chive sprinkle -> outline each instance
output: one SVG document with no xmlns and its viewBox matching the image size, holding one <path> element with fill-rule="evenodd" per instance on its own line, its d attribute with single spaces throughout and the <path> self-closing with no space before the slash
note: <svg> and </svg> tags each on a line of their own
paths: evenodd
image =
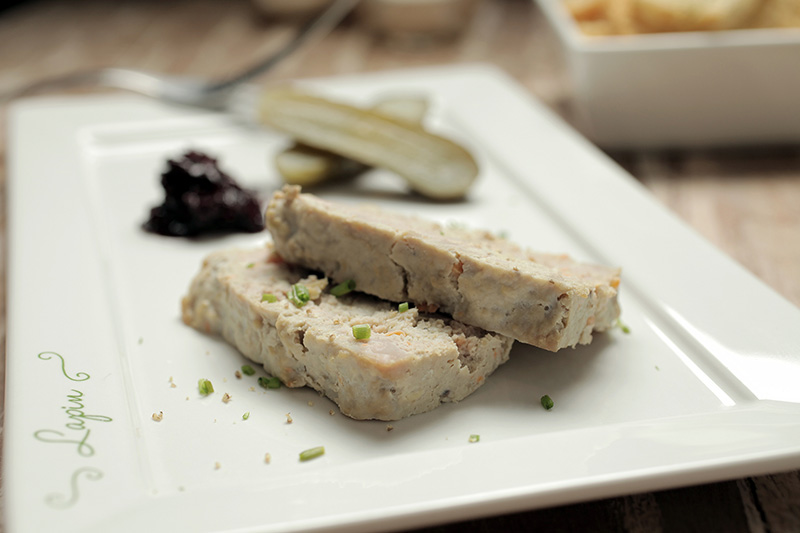
<svg viewBox="0 0 800 533">
<path fill-rule="evenodd" d="M 335 296 L 338 297 L 345 295 L 354 290 L 355 290 L 356 284 L 354 280 L 350 279 L 335 286 L 331 288 L 330 293 Z"/>
<path fill-rule="evenodd" d="M 365 340 L 370 338 L 371 334 L 371 330 L 370 325 L 366 324 L 361 324 L 352 326 L 352 332 L 354 337 L 358 340 Z"/>
<path fill-rule="evenodd" d="M 241 368 L 242 372 L 246 375 L 251 376 L 255 374 L 255 370 L 252 366 L 248 365 L 243 365 Z"/>
<path fill-rule="evenodd" d="M 270 293 L 263 293 L 261 298 L 261 302 L 264 302 L 273 303 L 277 302 L 277 298 L 274 294 Z"/>
<path fill-rule="evenodd" d="M 470 435 L 468 440 L 470 443 L 474 443 L 479 442 L 480 438 L 480 435 L 476 434 L 471 434 L 473 435 Z"/>
<path fill-rule="evenodd" d="M 628 334 L 630 333 L 631 329 L 618 318 L 616 322 L 616 326 L 620 328 L 623 333 Z"/>
<path fill-rule="evenodd" d="M 324 446 L 320 446 L 312 448 L 300 452 L 299 457 L 300 462 L 307 461 L 324 455 L 325 451 Z"/>
<path fill-rule="evenodd" d="M 244 420 L 248 420 L 250 416 L 250 411 L 246 412 L 242 415 L 242 419 Z"/>
<path fill-rule="evenodd" d="M 541 397 L 541 404 L 545 410 L 550 410 L 554 407 L 554 403 L 552 399 L 547 395 L 545 395 Z"/>
<path fill-rule="evenodd" d="M 409 303 L 407 302 L 402 302 L 404 303 L 400 303 L 398 307 L 398 312 L 401 313 L 405 312 L 409 310 Z"/>
<path fill-rule="evenodd" d="M 297 308 L 304 306 L 310 299 L 310 295 L 308 289 L 302 284 L 298 283 L 291 286 L 291 289 L 287 297 Z"/>
<path fill-rule="evenodd" d="M 281 382 L 279 378 L 275 377 L 258 377 L 258 383 L 262 388 L 271 389 L 277 389 L 281 387 Z"/>
<path fill-rule="evenodd" d="M 209 394 L 214 392 L 214 388 L 212 383 L 208 380 L 204 378 L 198 379 L 198 388 L 201 395 L 205 396 Z"/>
</svg>

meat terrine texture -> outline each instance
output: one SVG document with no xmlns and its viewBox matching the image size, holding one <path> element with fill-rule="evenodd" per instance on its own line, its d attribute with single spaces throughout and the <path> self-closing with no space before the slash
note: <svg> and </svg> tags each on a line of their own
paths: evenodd
<svg viewBox="0 0 800 533">
<path fill-rule="evenodd" d="M 619 315 L 617 292 L 620 280 L 620 269 L 576 262 L 567 256 L 531 252 L 488 232 L 441 226 L 433 222 L 367 207 L 331 203 L 301 192 L 299 187 L 287 186 L 274 194 L 267 208 L 267 224 L 277 251 L 286 261 L 321 271 L 334 281 L 355 280 L 358 290 L 391 301 L 409 301 L 425 309 L 437 309 L 460 321 L 552 351 L 591 342 L 593 331 L 602 331 L 614 326 Z"/>
<path fill-rule="evenodd" d="M 400 313 L 397 305 L 362 294 L 352 293 L 336 298 L 326 288 L 327 280 L 282 262 L 268 245 L 262 249 L 219 251 L 207 257 L 182 303 L 182 316 L 185 323 L 201 331 L 222 336 L 248 358 L 259 364 L 289 387 L 309 386 L 319 391 L 335 402 L 344 414 L 356 419 L 395 420 L 434 409 L 443 402 L 457 402 L 477 389 L 496 368 L 507 360 L 513 339 L 463 324 L 446 316 L 425 313 L 413 308 Z M 297 282 L 308 288 L 311 300 L 299 308 L 286 297 Z M 372 335 L 366 340 L 356 340 L 351 326 L 369 323 Z M 272 294 L 277 301 L 265 300 L 264 294 Z"/>
</svg>

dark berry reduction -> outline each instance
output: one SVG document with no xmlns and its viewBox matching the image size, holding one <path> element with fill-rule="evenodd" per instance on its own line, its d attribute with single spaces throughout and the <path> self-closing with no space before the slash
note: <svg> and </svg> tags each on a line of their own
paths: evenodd
<svg viewBox="0 0 800 533">
<path fill-rule="evenodd" d="M 148 221 L 142 225 L 145 230 L 167 236 L 194 236 L 214 232 L 257 232 L 264 229 L 264 220 L 260 204 L 254 193 L 243 189 L 228 175 L 219 169 L 216 159 L 195 151 L 188 151 L 179 158 L 168 160 L 168 169 L 162 174 L 161 183 L 165 191 L 165 199 L 162 205 L 153 208 Z"/>
</svg>

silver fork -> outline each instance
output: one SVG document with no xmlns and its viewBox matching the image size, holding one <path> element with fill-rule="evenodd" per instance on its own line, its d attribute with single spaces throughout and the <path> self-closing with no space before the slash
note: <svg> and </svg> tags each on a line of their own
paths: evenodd
<svg viewBox="0 0 800 533">
<path fill-rule="evenodd" d="M 223 109 L 230 106 L 232 97 L 240 87 L 274 67 L 282 60 L 312 39 L 324 37 L 337 26 L 358 4 L 360 0 L 333 0 L 331 4 L 317 15 L 305 22 L 292 39 L 276 52 L 234 76 L 219 80 L 204 80 L 166 75 L 131 69 L 115 68 L 104 68 L 70 74 L 42 80 L 4 94 L 0 96 L 0 103 L 23 96 L 71 87 L 92 86 L 123 89 L 168 102 L 209 109 Z"/>
</svg>

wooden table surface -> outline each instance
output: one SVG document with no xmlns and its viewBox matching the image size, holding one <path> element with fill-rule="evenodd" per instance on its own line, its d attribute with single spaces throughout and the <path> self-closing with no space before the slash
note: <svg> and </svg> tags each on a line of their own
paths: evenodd
<svg viewBox="0 0 800 533">
<path fill-rule="evenodd" d="M 88 68 L 112 65 L 189 75 L 212 77 L 232 73 L 274 48 L 291 34 L 293 24 L 257 16 L 247 0 L 102 1 L 51 1 L 25 2 L 0 14 L 0 91 L 44 77 Z M 609 154 L 702 235 L 795 304 L 800 306 L 800 146 L 656 152 L 620 152 Z M 468 62 L 490 62 L 502 67 L 528 90 L 570 120 L 569 91 L 555 38 L 538 10 L 526 0 L 483 0 L 461 36 L 452 41 L 413 47 L 384 42 L 368 32 L 358 20 L 350 20 L 325 39 L 289 58 L 268 76 L 272 79 L 306 78 L 425 65 Z M 538 510 L 435 527 L 424 531 L 659 531 L 800 532 L 800 472 L 796 471 Z M 6 128 L 5 108 L 1 109 L 0 190 L 2 197 L 2 249 L 5 258 L 5 166 Z M 5 323 L 2 319 L 2 358 L 5 362 Z M 5 318 L 4 293 L 1 310 Z"/>
</svg>

